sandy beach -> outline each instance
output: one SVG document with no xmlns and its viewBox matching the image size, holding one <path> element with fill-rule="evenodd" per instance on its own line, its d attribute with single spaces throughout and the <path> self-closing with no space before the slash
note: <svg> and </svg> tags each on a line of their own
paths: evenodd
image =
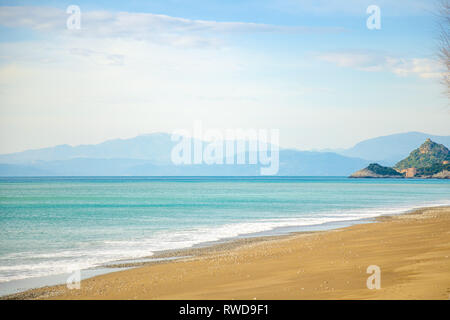
<svg viewBox="0 0 450 320">
<path fill-rule="evenodd" d="M 190 257 L 162 263 L 143 265 L 130 269 L 99 276 L 82 281 L 80 289 L 67 289 L 65 285 L 41 288 L 6 297 L 14 299 L 450 299 L 450 207 L 423 208 L 403 215 L 379 217 L 374 223 L 359 224 L 337 230 L 293 234 L 285 236 L 247 239 L 201 249 L 184 250 L 171 254 Z M 379 266 L 381 273 L 381 289 L 367 289 L 366 281 L 368 277 L 367 268 L 372 265 Z"/>
</svg>

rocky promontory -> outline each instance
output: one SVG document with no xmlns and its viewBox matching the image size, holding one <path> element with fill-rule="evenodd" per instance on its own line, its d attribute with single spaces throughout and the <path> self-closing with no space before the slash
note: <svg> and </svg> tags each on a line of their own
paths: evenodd
<svg viewBox="0 0 450 320">
<path fill-rule="evenodd" d="M 367 167 L 354 173 L 349 177 L 352 178 L 405 178 L 402 174 L 391 168 L 382 166 L 376 163 L 372 163 Z"/>
<path fill-rule="evenodd" d="M 376 163 L 372 163 L 367 167 L 352 174 L 349 178 L 418 178 L 427 179 L 431 178 L 440 179 L 450 179 L 450 151 L 444 145 L 435 143 L 428 138 L 419 148 L 412 151 L 408 157 L 399 162 L 392 168 L 382 166 Z"/>
</svg>

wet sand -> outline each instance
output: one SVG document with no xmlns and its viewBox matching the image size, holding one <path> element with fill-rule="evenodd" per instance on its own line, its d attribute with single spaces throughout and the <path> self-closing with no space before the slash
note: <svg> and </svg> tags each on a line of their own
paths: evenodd
<svg viewBox="0 0 450 320">
<path fill-rule="evenodd" d="M 205 248 L 190 249 L 160 254 L 160 257 L 179 255 L 181 259 L 152 263 L 143 263 L 135 268 L 94 277 L 82 281 L 80 289 L 68 290 L 65 285 L 35 289 L 6 297 L 11 299 L 450 299 L 450 206 L 420 209 L 408 214 L 379 217 L 376 223 L 360 224 L 336 230 L 293 234 L 285 236 L 254 238 L 244 239 Z M 381 289 L 367 289 L 367 267 L 377 265 L 381 271 Z"/>
</svg>

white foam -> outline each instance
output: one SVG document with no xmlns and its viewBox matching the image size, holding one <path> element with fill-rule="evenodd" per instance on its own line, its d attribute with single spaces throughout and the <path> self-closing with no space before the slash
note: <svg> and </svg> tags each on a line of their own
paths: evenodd
<svg viewBox="0 0 450 320">
<path fill-rule="evenodd" d="M 0 260 L 8 261 L 8 265 L 0 265 L 0 282 L 67 273 L 76 270 L 82 270 L 100 266 L 110 262 L 127 259 L 136 259 L 150 256 L 157 251 L 187 248 L 196 245 L 249 234 L 263 232 L 283 227 L 295 227 L 319 225 L 327 223 L 350 221 L 386 215 L 399 214 L 416 208 L 446 205 L 450 205 L 450 200 L 438 201 L 440 202 L 422 203 L 413 206 L 405 205 L 388 208 L 374 208 L 345 210 L 347 209 L 313 213 L 293 218 L 271 219 L 261 219 L 256 221 L 231 223 L 215 227 L 203 227 L 174 231 L 162 232 L 145 239 L 121 240 L 108 240 L 91 249 L 84 247 L 72 250 L 67 250 L 44 253 L 22 253 L 3 256 Z M 14 261 L 22 261 L 22 263 L 14 263 Z"/>
</svg>

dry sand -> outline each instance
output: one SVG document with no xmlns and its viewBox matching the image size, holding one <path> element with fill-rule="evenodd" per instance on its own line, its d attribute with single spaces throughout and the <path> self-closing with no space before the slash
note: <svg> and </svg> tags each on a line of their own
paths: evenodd
<svg viewBox="0 0 450 320">
<path fill-rule="evenodd" d="M 32 290 L 7 298 L 24 299 L 450 299 L 450 207 L 421 209 L 409 214 L 379 218 L 377 223 L 360 224 L 336 230 L 310 233 L 301 233 L 285 236 L 242 241 L 195 251 L 181 251 L 179 255 L 196 254 L 191 258 L 144 266 L 99 276 L 82 281 L 80 290 L 69 290 L 63 285 Z M 369 275 L 366 271 L 369 265 L 378 265 L 381 271 L 381 288 L 369 290 L 365 284 Z"/>
</svg>

